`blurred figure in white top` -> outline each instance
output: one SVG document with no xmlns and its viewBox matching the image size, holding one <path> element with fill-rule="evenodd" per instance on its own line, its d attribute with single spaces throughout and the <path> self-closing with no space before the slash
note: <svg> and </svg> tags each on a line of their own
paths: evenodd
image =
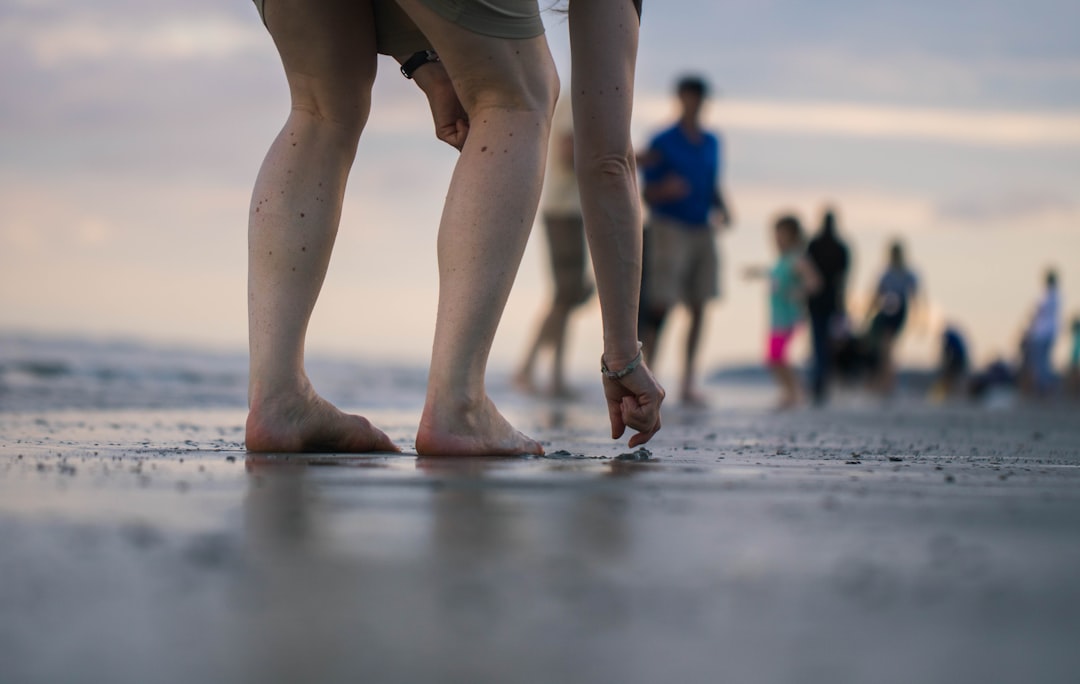
<svg viewBox="0 0 1080 684">
<path fill-rule="evenodd" d="M 1053 387 L 1054 375 L 1052 360 L 1052 353 L 1058 330 L 1060 314 L 1060 302 L 1056 270 L 1050 269 L 1046 272 L 1044 293 L 1038 304 L 1025 336 L 1024 343 L 1027 360 L 1029 386 L 1036 396 L 1047 396 Z"/>
<path fill-rule="evenodd" d="M 565 351 L 568 322 L 572 312 L 590 299 L 594 289 L 587 267 L 588 258 L 580 198 L 574 166 L 574 138 L 571 99 L 567 93 L 558 100 L 553 119 L 546 178 L 541 207 L 554 286 L 553 296 L 523 363 L 516 376 L 515 383 L 520 390 L 536 394 L 539 390 L 534 380 L 535 367 L 541 351 L 549 350 L 552 356 L 549 392 L 555 398 L 572 398 L 573 392 L 565 380 Z"/>
</svg>

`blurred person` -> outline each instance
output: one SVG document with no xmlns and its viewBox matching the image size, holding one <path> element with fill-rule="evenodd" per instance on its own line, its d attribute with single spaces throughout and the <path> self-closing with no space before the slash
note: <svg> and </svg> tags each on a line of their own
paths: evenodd
<svg viewBox="0 0 1080 684">
<path fill-rule="evenodd" d="M 1009 363 L 1003 358 L 999 356 L 992 361 L 981 371 L 975 373 L 970 380 L 968 392 L 972 399 L 985 402 L 989 401 L 1001 404 L 1004 397 L 1004 403 L 1011 403 L 1011 397 L 1017 385 L 1017 374 Z"/>
<path fill-rule="evenodd" d="M 1045 275 L 1045 287 L 1043 295 L 1037 305 L 1024 337 L 1025 355 L 1027 359 L 1028 386 L 1034 395 L 1043 397 L 1049 394 L 1053 388 L 1054 376 L 1052 353 L 1058 330 L 1060 315 L 1060 300 L 1058 288 L 1058 277 L 1055 269 L 1048 269 Z"/>
<path fill-rule="evenodd" d="M 963 389 L 969 371 L 970 363 L 967 343 L 963 335 L 957 326 L 950 324 L 945 327 L 941 337 L 941 346 L 939 366 L 936 380 L 931 390 L 931 401 L 942 401 L 954 396 Z"/>
<path fill-rule="evenodd" d="M 814 403 L 820 405 L 825 403 L 837 342 L 846 314 L 846 286 L 850 263 L 849 249 L 837 232 L 836 215 L 834 209 L 828 209 L 824 215 L 820 230 L 810 241 L 807 247 L 807 257 L 820 277 L 821 288 L 808 298 L 807 305 L 810 321 L 813 361 L 810 384 Z"/>
<path fill-rule="evenodd" d="M 261 167 L 252 197 L 249 232 L 249 320 L 251 363 L 246 445 L 250 451 L 343 451 L 398 450 L 388 437 L 362 417 L 344 414 L 317 394 L 304 373 L 303 338 L 327 268 L 339 221 L 345 184 L 369 110 L 378 50 L 393 55 L 427 95 L 438 137 L 462 150 L 447 195 L 438 238 L 440 293 L 426 401 L 415 443 L 420 455 L 500 455 L 543 452 L 541 445 L 513 429 L 487 396 L 484 381 L 488 354 L 537 209 L 558 81 L 535 0 L 470 1 L 453 8 L 441 0 L 345 1 L 255 0 L 282 59 L 292 98 L 291 113 Z M 628 133 L 638 29 L 636 8 L 627 0 L 604 0 L 571 7 L 571 41 L 574 46 L 575 110 L 611 126 L 612 131 L 584 130 L 578 148 L 583 188 L 596 191 L 585 209 L 586 221 L 606 211 L 610 217 L 589 230 L 604 315 L 603 385 L 614 439 L 632 427 L 631 447 L 648 441 L 659 428 L 663 392 L 643 363 L 636 333 L 636 298 L 640 275 L 640 232 L 633 222 L 636 186 Z M 406 20 L 388 29 L 387 16 Z M 612 84 L 620 94 L 603 96 Z"/>
<path fill-rule="evenodd" d="M 822 289 L 822 279 L 805 253 L 803 233 L 799 220 L 795 216 L 787 215 L 778 219 L 774 225 L 773 236 L 778 258 L 772 268 L 749 267 L 745 275 L 749 278 L 769 278 L 769 293 L 770 324 L 766 361 L 781 390 L 777 410 L 785 410 L 797 406 L 800 400 L 799 382 L 788 358 L 787 352 L 791 341 L 804 317 L 808 298 Z"/>
<path fill-rule="evenodd" d="M 1067 372 L 1067 389 L 1069 396 L 1075 399 L 1080 399 L 1080 314 L 1073 319 L 1071 326 L 1071 336 L 1072 334 L 1070 353 L 1070 359 Z"/>
<path fill-rule="evenodd" d="M 731 215 L 720 186 L 722 166 L 722 144 L 719 136 L 701 128 L 701 113 L 709 91 L 706 82 L 698 76 L 685 76 L 677 82 L 676 93 L 680 107 L 679 120 L 672 126 L 656 135 L 641 158 L 644 178 L 644 198 L 650 211 L 647 230 L 647 275 L 643 297 L 644 348 L 648 359 L 655 362 L 663 323 L 671 309 L 680 302 L 688 306 L 690 325 L 685 342 L 681 400 L 686 405 L 703 406 L 705 402 L 696 385 L 696 367 L 707 302 L 719 295 L 719 259 L 716 235 L 718 229 L 731 225 Z"/>
<path fill-rule="evenodd" d="M 870 332 L 876 352 L 877 376 L 875 386 L 882 395 L 887 396 L 894 391 L 896 374 L 894 355 L 896 343 L 903 330 L 918 293 L 918 280 L 915 274 L 908 268 L 902 243 L 895 241 L 889 247 L 887 268 L 880 278 L 875 292 Z"/>
<path fill-rule="evenodd" d="M 536 392 L 533 375 L 539 352 L 549 348 L 552 354 L 550 394 L 557 398 L 570 398 L 574 394 L 565 382 L 565 347 L 568 323 L 571 313 L 589 300 L 594 289 L 588 275 L 586 242 L 577 175 L 574 170 L 574 137 L 570 96 L 560 98 L 556 106 L 549 149 L 549 161 L 541 203 L 541 209 L 547 242 L 549 262 L 554 286 L 553 296 L 523 363 L 515 377 L 515 386 L 529 393 Z"/>
</svg>

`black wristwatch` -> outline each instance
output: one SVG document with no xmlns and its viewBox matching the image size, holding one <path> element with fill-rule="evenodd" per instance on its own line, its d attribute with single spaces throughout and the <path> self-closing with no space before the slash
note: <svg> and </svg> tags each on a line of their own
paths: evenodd
<svg viewBox="0 0 1080 684">
<path fill-rule="evenodd" d="M 420 51 L 415 53 L 401 65 L 400 69 L 403 76 L 408 79 L 412 79 L 415 71 L 422 66 L 429 63 L 441 61 L 438 55 L 434 50 L 429 50 Z"/>
</svg>

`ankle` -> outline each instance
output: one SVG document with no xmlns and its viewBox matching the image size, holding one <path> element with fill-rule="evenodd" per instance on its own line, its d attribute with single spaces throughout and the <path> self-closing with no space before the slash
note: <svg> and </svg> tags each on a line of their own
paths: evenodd
<svg viewBox="0 0 1080 684">
<path fill-rule="evenodd" d="M 462 390 L 441 390 L 429 388 L 425 404 L 424 414 L 431 417 L 438 416 L 452 417 L 457 421 L 464 421 L 483 412 L 489 403 L 488 397 L 483 389 L 471 392 Z"/>
<path fill-rule="evenodd" d="M 307 402 L 314 394 L 314 390 L 306 377 L 286 380 L 282 379 L 273 380 L 259 379 L 252 379 L 249 385 L 248 402 L 250 411 L 270 410 L 293 404 Z"/>
</svg>

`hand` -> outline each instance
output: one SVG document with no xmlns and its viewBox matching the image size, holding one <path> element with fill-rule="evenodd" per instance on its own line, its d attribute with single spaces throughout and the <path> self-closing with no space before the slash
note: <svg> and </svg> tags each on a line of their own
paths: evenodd
<svg viewBox="0 0 1080 684">
<path fill-rule="evenodd" d="M 657 193 L 662 197 L 664 201 L 672 202 L 682 200 L 691 194 L 692 188 L 689 182 L 683 177 L 672 172 L 657 183 Z"/>
<path fill-rule="evenodd" d="M 749 280 L 755 280 L 769 276 L 768 269 L 760 266 L 745 266 L 742 273 L 744 279 Z"/>
<path fill-rule="evenodd" d="M 728 212 L 719 209 L 714 211 L 714 214 L 710 222 L 713 232 L 717 234 L 730 229 L 732 224 L 732 219 Z"/>
<path fill-rule="evenodd" d="M 629 447 L 636 447 L 649 441 L 661 428 L 660 406 L 666 394 L 643 361 L 636 369 L 622 378 L 616 380 L 605 376 L 603 380 L 603 387 L 609 413 L 613 439 L 619 439 L 628 427 L 639 432 L 629 440 Z"/>
<path fill-rule="evenodd" d="M 422 66 L 415 71 L 413 78 L 428 98 L 437 138 L 461 151 L 469 131 L 468 116 L 461 104 L 445 69 L 441 62 L 431 62 Z"/>
</svg>

